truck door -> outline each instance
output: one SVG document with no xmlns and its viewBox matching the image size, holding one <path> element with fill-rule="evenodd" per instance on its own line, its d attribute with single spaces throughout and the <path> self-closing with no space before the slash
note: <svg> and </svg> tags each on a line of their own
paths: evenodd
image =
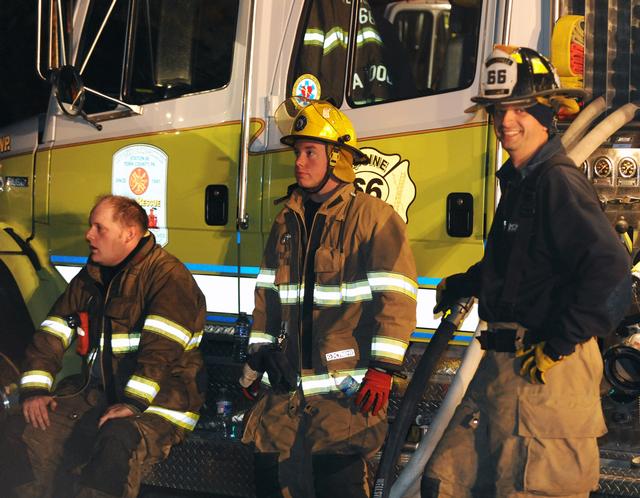
<svg viewBox="0 0 640 498">
<path fill-rule="evenodd" d="M 427 337 L 436 324 L 431 311 L 435 300 L 434 288 L 442 277 L 465 270 L 482 256 L 487 198 L 487 165 L 490 132 L 486 115 L 465 113 L 472 97 L 478 93 L 478 76 L 484 42 L 479 33 L 489 6 L 480 0 L 421 1 L 399 2 L 364 0 L 306 0 L 289 60 L 282 61 L 287 83 L 278 88 L 280 95 L 330 99 L 346 112 L 355 125 L 360 146 L 370 159 L 370 164 L 355 168 L 358 188 L 391 204 L 406 222 L 418 267 L 420 289 L 416 338 Z M 269 154 L 264 170 L 273 191 L 278 184 L 282 193 L 291 182 L 293 157 L 290 152 Z M 270 133 L 269 147 L 279 151 L 279 134 Z M 476 329 L 477 317 L 470 317 L 463 328 L 468 331 Z M 277 210 L 269 204 L 265 206 L 265 216 L 272 220 Z M 463 342 L 470 340 L 467 332 L 457 338 Z"/>
<path fill-rule="evenodd" d="M 54 264 L 61 268 L 75 265 L 69 276 L 86 260 L 87 251 L 84 236 L 89 211 L 98 195 L 111 193 L 132 196 L 146 209 L 156 240 L 185 263 L 194 274 L 206 297 L 210 313 L 238 313 L 238 245 L 236 241 L 236 196 L 246 37 L 250 2 L 235 0 L 160 0 L 156 2 L 134 1 L 77 2 L 62 26 L 72 26 L 65 39 L 66 57 L 59 62 L 74 66 L 85 87 L 82 115 L 65 117 L 58 107 L 49 120 L 48 206 L 41 219 Z M 251 215 L 257 218 L 257 211 L 250 205 Z M 242 305 L 250 312 L 250 302 Z"/>
</svg>

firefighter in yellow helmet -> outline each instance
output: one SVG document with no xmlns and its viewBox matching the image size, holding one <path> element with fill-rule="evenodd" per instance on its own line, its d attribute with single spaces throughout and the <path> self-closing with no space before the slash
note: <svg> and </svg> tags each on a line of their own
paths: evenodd
<svg viewBox="0 0 640 498">
<path fill-rule="evenodd" d="M 367 160 L 359 149 L 353 127 L 347 117 L 330 103 L 295 99 L 284 102 L 275 117 L 285 134 L 281 141 L 295 149 L 295 175 L 297 182 L 275 220 L 267 242 L 257 283 L 248 358 L 240 384 L 251 391 L 252 383 L 259 377 L 270 386 L 248 415 L 243 441 L 254 445 L 256 490 L 258 497 L 285 496 L 327 498 L 368 498 L 366 462 L 381 447 L 387 430 L 386 411 L 393 373 L 399 370 L 416 320 L 416 272 L 403 221 L 391 206 L 376 198 L 355 190 L 352 163 Z"/>
<path fill-rule="evenodd" d="M 559 136 L 554 136 L 552 122 L 555 110 L 568 106 L 570 97 L 584 94 L 578 90 L 560 88 L 555 70 L 548 60 L 530 48 L 498 46 L 486 61 L 478 96 L 471 100 L 487 110 L 493 119 L 495 133 L 510 157 L 497 173 L 502 194 L 486 244 L 483 259 L 465 272 L 447 277 L 438 287 L 435 312 L 446 311 L 460 296 L 478 296 L 480 318 L 488 323 L 478 339 L 485 353 L 463 399 L 425 469 L 422 485 L 422 498 L 488 496 L 500 498 L 534 496 L 587 498 L 598 483 L 599 473 L 597 438 L 606 432 L 599 394 L 603 365 L 596 338 L 608 335 L 624 315 L 630 301 L 629 256 L 603 212 L 593 187 L 566 155 Z"/>
<path fill-rule="evenodd" d="M 353 164 L 362 164 L 368 162 L 368 158 L 358 148 L 355 131 L 352 124 L 345 114 L 326 101 L 310 101 L 300 98 L 291 98 L 284 102 L 276 112 L 276 121 L 280 130 L 284 136 L 280 139 L 283 144 L 296 148 L 296 141 L 311 141 L 325 146 L 326 156 L 328 163 L 325 173 L 320 183 L 311 186 L 307 180 L 298 185 L 309 193 L 318 192 L 323 189 L 333 175 L 335 181 L 353 183 L 355 179 Z"/>
</svg>

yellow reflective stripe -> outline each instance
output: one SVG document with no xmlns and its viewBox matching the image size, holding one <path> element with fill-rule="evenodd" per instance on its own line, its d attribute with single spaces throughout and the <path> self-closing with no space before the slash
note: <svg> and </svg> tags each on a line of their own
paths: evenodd
<svg viewBox="0 0 640 498">
<path fill-rule="evenodd" d="M 159 384 L 152 380 L 141 376 L 133 375 L 126 384 L 124 392 L 142 398 L 150 402 L 155 398 L 160 389 Z"/>
<path fill-rule="evenodd" d="M 315 375 L 303 375 L 301 378 L 301 385 L 305 395 L 310 395 L 325 394 L 331 392 L 335 392 L 339 391 L 338 385 L 347 375 L 351 375 L 358 383 L 361 383 L 367 370 L 365 367 L 364 369 L 342 370 L 334 372 L 334 377 L 330 373 Z"/>
<path fill-rule="evenodd" d="M 373 357 L 377 359 L 379 358 L 395 360 L 396 362 L 400 362 L 403 360 L 408 343 L 401 340 L 394 339 L 389 337 L 374 337 L 372 341 L 371 351 Z"/>
<path fill-rule="evenodd" d="M 149 315 L 146 319 L 144 323 L 143 329 L 163 336 L 169 339 L 176 341 L 184 347 L 188 344 L 191 338 L 191 333 L 187 329 L 168 319 L 157 315 Z"/>
<path fill-rule="evenodd" d="M 356 282 L 347 282 L 343 283 L 339 286 L 332 286 L 316 284 L 314 288 L 314 304 L 322 306 L 338 306 L 345 302 L 358 302 L 372 299 L 372 293 L 368 281 L 358 281 Z"/>
<path fill-rule="evenodd" d="M 382 45 L 382 40 L 379 34 L 376 29 L 370 28 L 366 28 L 361 30 L 357 33 L 356 40 L 357 45 L 361 46 L 367 43 L 373 42 Z"/>
<path fill-rule="evenodd" d="M 334 27 L 328 32 L 324 38 L 323 49 L 323 56 L 328 54 L 335 49 L 339 47 L 346 48 L 348 41 L 348 33 L 340 27 Z"/>
<path fill-rule="evenodd" d="M 274 269 L 261 268 L 256 280 L 256 287 L 269 289 L 277 292 L 277 288 L 275 284 L 275 276 L 276 270 Z"/>
<path fill-rule="evenodd" d="M 545 74 L 549 73 L 548 69 L 542 60 L 536 57 L 532 57 L 534 58 L 531 58 L 531 62 L 533 73 L 534 74 Z"/>
<path fill-rule="evenodd" d="M 41 330 L 57 337 L 61 340 L 65 349 L 69 346 L 73 336 L 74 330 L 67 325 L 66 321 L 59 317 L 53 316 L 48 316 L 40 325 Z"/>
<path fill-rule="evenodd" d="M 20 387 L 30 389 L 43 388 L 49 391 L 53 384 L 53 376 L 49 372 L 40 370 L 34 370 L 30 371 L 27 371 L 22 374 L 20 381 Z"/>
<path fill-rule="evenodd" d="M 116 353 L 136 352 L 138 350 L 140 341 L 141 334 L 139 332 L 135 332 L 130 334 L 113 334 L 111 339 L 112 351 Z"/>
<path fill-rule="evenodd" d="M 152 413 L 164 418 L 172 423 L 188 430 L 193 430 L 195 427 L 199 419 L 199 414 L 192 412 L 182 412 L 168 409 L 157 406 L 149 406 L 145 411 L 145 413 Z"/>
<path fill-rule="evenodd" d="M 282 304 L 297 304 L 301 300 L 304 293 L 304 286 L 296 284 L 282 284 L 278 286 L 280 300 Z"/>
<path fill-rule="evenodd" d="M 273 335 L 258 331 L 254 331 L 252 330 L 249 338 L 248 345 L 255 344 L 270 344 L 275 343 L 276 339 Z"/>
<path fill-rule="evenodd" d="M 416 282 L 405 276 L 397 273 L 387 272 L 369 272 L 367 275 L 369 283 L 373 292 L 390 291 L 399 292 L 408 296 L 415 300 L 417 299 L 418 288 Z"/>
<path fill-rule="evenodd" d="M 304 44 L 307 45 L 319 46 L 322 47 L 324 43 L 324 39 L 325 39 L 323 31 L 318 29 L 308 28 L 305 33 L 304 38 Z"/>
<path fill-rule="evenodd" d="M 195 333 L 190 340 L 185 349 L 185 351 L 189 351 L 198 348 L 202 340 L 203 336 L 203 330 L 200 330 Z"/>
</svg>

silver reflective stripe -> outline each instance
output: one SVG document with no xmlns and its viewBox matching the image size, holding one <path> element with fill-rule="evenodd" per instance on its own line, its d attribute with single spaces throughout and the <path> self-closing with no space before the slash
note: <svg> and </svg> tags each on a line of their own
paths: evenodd
<svg viewBox="0 0 640 498">
<path fill-rule="evenodd" d="M 326 393 L 339 391 L 338 385 L 347 375 L 351 375 L 358 383 L 361 383 L 367 370 L 368 369 L 356 369 L 352 370 L 341 370 L 330 373 L 310 376 L 302 376 L 301 381 L 302 388 L 305 395 L 309 395 L 326 394 Z"/>
<path fill-rule="evenodd" d="M 54 316 L 48 316 L 41 324 L 40 329 L 57 337 L 61 340 L 65 349 L 69 346 L 73 336 L 74 330 L 67 325 L 66 321 L 61 318 Z"/>
<path fill-rule="evenodd" d="M 28 371 L 23 374 L 20 380 L 20 387 L 30 389 L 42 388 L 49 391 L 51 389 L 53 382 L 53 376 L 49 373 L 45 371 L 39 370 L 31 370 L 33 371 Z"/>
<path fill-rule="evenodd" d="M 373 357 L 377 359 L 381 358 L 394 360 L 396 362 L 400 362 L 403 360 L 408 344 L 403 341 L 387 337 L 374 337 L 372 341 L 371 351 Z"/>
<path fill-rule="evenodd" d="M 187 351 L 191 350 L 196 349 L 198 348 L 202 340 L 203 336 L 203 331 L 201 330 L 194 334 L 187 345 L 185 349 Z"/>
<path fill-rule="evenodd" d="M 272 335 L 263 332 L 257 331 L 251 331 L 248 344 L 268 344 L 275 343 L 276 338 Z"/>
<path fill-rule="evenodd" d="M 150 402 L 155 398 L 160 389 L 159 385 L 154 381 L 141 376 L 133 375 L 129 380 L 125 388 L 125 393 L 127 393 L 144 399 Z"/>
<path fill-rule="evenodd" d="M 367 281 L 359 281 L 355 282 L 347 282 L 343 283 L 339 286 L 332 286 L 316 284 L 314 290 L 314 304 L 322 306 L 338 306 L 345 302 L 356 302 L 367 301 L 372 299 L 371 289 Z"/>
<path fill-rule="evenodd" d="M 143 329 L 163 336 L 169 339 L 176 341 L 184 347 L 188 344 L 191 338 L 191 334 L 187 329 L 168 319 L 157 315 L 149 315 L 146 319 L 144 323 Z"/>
<path fill-rule="evenodd" d="M 275 284 L 275 276 L 276 270 L 274 269 L 261 268 L 256 281 L 256 287 L 261 288 L 272 290 L 277 292 L 278 290 Z"/>
<path fill-rule="evenodd" d="M 327 55 L 336 48 L 341 47 L 346 48 L 348 41 L 348 33 L 340 27 L 334 27 L 327 33 L 324 39 L 323 50 L 323 55 Z"/>
<path fill-rule="evenodd" d="M 313 45 L 322 47 L 324 43 L 324 35 L 323 31 L 316 29 L 310 28 L 305 32 L 304 39 L 304 45 Z"/>
<path fill-rule="evenodd" d="M 304 293 L 304 286 L 296 284 L 283 284 L 278 286 L 280 300 L 282 304 L 296 304 L 301 301 Z"/>
<path fill-rule="evenodd" d="M 408 277 L 400 274 L 389 272 L 368 272 L 367 277 L 370 285 L 373 292 L 379 292 L 388 291 L 399 292 L 408 296 L 415 300 L 417 299 L 418 288 L 416 283 Z"/>
<path fill-rule="evenodd" d="M 358 46 L 360 46 L 366 43 L 372 42 L 382 44 L 382 40 L 379 34 L 375 29 L 371 28 L 366 28 L 359 31 L 356 37 L 356 42 Z"/>
<path fill-rule="evenodd" d="M 174 424 L 189 430 L 193 430 L 195 427 L 199 419 L 199 414 L 192 412 L 183 412 L 171 410 L 156 406 L 149 406 L 145 411 L 145 413 L 152 413 L 164 418 Z"/>
<path fill-rule="evenodd" d="M 140 341 L 140 333 L 134 333 L 128 334 L 113 334 L 111 341 L 112 349 L 114 353 L 122 353 L 135 352 L 138 350 Z"/>
</svg>

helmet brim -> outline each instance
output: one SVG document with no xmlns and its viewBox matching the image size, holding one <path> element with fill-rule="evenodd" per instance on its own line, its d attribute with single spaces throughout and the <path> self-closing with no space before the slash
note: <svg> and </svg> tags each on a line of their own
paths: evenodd
<svg viewBox="0 0 640 498">
<path fill-rule="evenodd" d="M 538 92 L 526 96 L 499 98 L 492 99 L 478 96 L 469 99 L 476 104 L 464 110 L 465 113 L 474 113 L 481 109 L 485 109 L 497 105 L 521 105 L 525 108 L 536 104 L 536 97 L 549 97 L 555 95 L 563 96 L 571 98 L 585 98 L 587 94 L 585 90 L 578 88 L 561 88 L 559 89 L 552 89 Z"/>
<path fill-rule="evenodd" d="M 342 144 L 329 140 L 325 140 L 319 137 L 298 134 L 294 135 L 289 135 L 283 136 L 280 140 L 281 143 L 290 147 L 293 147 L 296 141 L 303 140 L 307 140 L 337 146 L 345 149 L 350 152 L 353 158 L 353 164 L 366 164 L 369 162 L 369 158 L 358 149 L 346 144 Z"/>
</svg>

